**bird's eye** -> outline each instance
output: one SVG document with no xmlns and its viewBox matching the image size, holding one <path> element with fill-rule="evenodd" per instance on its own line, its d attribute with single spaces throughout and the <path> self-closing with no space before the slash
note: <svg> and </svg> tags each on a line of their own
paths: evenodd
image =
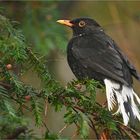
<svg viewBox="0 0 140 140">
<path fill-rule="evenodd" d="M 79 27 L 83 27 L 87 24 L 83 21 L 80 21 L 79 23 Z"/>
</svg>

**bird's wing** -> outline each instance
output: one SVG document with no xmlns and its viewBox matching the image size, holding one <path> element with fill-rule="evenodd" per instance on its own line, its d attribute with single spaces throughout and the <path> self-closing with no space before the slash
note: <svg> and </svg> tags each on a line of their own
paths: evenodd
<svg viewBox="0 0 140 140">
<path fill-rule="evenodd" d="M 133 64 L 128 60 L 127 56 L 123 55 L 125 54 L 120 50 L 120 47 L 119 49 L 117 45 L 113 40 L 113 44 L 116 49 L 126 64 L 130 70 L 131 74 L 138 80 L 140 81 L 140 75 Z"/>
<path fill-rule="evenodd" d="M 75 44 L 73 44 L 74 48 L 73 46 L 72 50 L 74 57 L 86 68 L 91 70 L 89 71 L 97 72 L 105 76 L 103 77 L 109 78 L 127 85 L 131 85 L 132 81 L 131 75 L 128 68 L 127 67 L 124 63 L 120 55 L 109 43 L 102 41 L 98 38 L 94 37 L 90 37 L 88 38 L 82 38 L 75 41 L 74 40 Z"/>
</svg>

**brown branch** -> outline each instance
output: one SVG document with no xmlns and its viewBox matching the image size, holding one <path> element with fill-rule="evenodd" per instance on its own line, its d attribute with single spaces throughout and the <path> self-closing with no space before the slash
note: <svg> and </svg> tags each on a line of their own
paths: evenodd
<svg viewBox="0 0 140 140">
<path fill-rule="evenodd" d="M 88 119 L 90 120 L 90 124 L 89 122 L 88 124 L 94 132 L 96 136 L 97 139 L 99 139 L 99 135 L 97 131 L 93 122 L 89 116 Z M 75 109 L 73 110 L 77 109 L 82 112 L 84 113 L 85 112 L 84 109 L 79 108 L 81 107 L 75 106 L 74 107 Z"/>
<path fill-rule="evenodd" d="M 91 127 L 95 134 L 97 139 L 99 139 L 99 135 L 92 120 L 91 119 L 90 117 L 89 119 L 90 121 L 89 126 Z M 91 123 L 91 124 L 90 125 L 90 123 Z"/>
<path fill-rule="evenodd" d="M 3 82 L 0 82 L 0 85 L 7 89 L 10 89 L 11 87 L 11 85 Z"/>
<path fill-rule="evenodd" d="M 126 130 L 126 129 L 123 125 L 119 125 L 119 128 L 127 135 L 132 139 L 130 140 L 136 140 L 134 136 Z"/>
<path fill-rule="evenodd" d="M 109 134 L 109 130 L 108 129 L 104 129 L 102 133 L 101 131 L 100 137 L 100 140 L 109 140 L 110 138 Z"/>
<path fill-rule="evenodd" d="M 135 140 L 140 137 L 140 134 L 133 129 L 127 126 L 125 126 L 120 122 L 116 122 L 120 125 L 117 126 L 124 132 L 133 140 Z"/>
<path fill-rule="evenodd" d="M 22 107 L 29 111 L 31 111 L 33 110 L 24 104 L 22 104 Z M 15 97 L 10 96 L 10 98 L 20 104 L 22 103 L 17 99 L 13 98 Z"/>
<path fill-rule="evenodd" d="M 115 122 L 120 124 L 117 126 L 121 129 L 119 131 L 124 133 L 128 135 L 132 140 L 136 140 L 136 138 L 140 137 L 140 134 L 136 132 L 136 131 L 131 128 L 127 127 L 129 126 L 124 126 L 121 122 L 117 121 Z M 95 120 L 99 118 L 98 114 L 94 112 L 93 112 L 88 113 L 94 117 L 93 120 L 89 117 L 87 118 L 90 120 L 90 124 L 89 122 L 88 124 L 95 133 L 97 139 L 100 139 L 99 135 L 93 122 L 94 118 Z M 86 110 L 76 105 L 73 105 L 72 109 L 76 112 L 81 111 L 82 113 L 86 113 Z M 61 98 L 64 105 L 67 106 L 70 104 L 66 103 L 64 99 L 65 99 L 65 96 L 59 96 L 59 98 Z M 103 106 L 99 104 L 97 103 L 95 103 L 101 107 L 102 107 L 107 104 L 106 103 L 106 101 L 105 104 L 103 104 Z M 106 137 L 109 137 L 109 132 L 108 134 L 106 133 L 107 134 Z M 105 133 L 104 134 L 105 136 Z"/>
</svg>

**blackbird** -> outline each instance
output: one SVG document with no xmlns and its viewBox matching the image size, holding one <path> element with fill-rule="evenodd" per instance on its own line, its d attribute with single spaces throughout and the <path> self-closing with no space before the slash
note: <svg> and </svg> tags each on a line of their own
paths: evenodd
<svg viewBox="0 0 140 140">
<path fill-rule="evenodd" d="M 78 18 L 71 20 L 58 20 L 57 22 L 64 25 L 71 27 L 73 31 L 73 35 L 67 46 L 67 57 L 68 63 L 75 76 L 79 79 L 85 79 L 83 78 L 93 79 L 97 80 L 104 84 L 106 88 L 106 92 L 108 107 L 109 111 L 113 109 L 115 105 L 118 105 L 118 109 L 115 114 L 120 113 L 122 114 L 124 125 L 128 125 L 129 121 L 133 120 L 133 123 L 136 118 L 140 121 L 140 113 L 138 107 L 136 106 L 135 99 L 140 105 L 140 99 L 134 91 L 132 86 L 133 82 L 132 76 L 133 76 L 140 81 L 140 76 L 135 68 L 121 50 L 118 46 L 113 39 L 106 34 L 103 29 L 95 20 L 88 18 Z"/>
</svg>

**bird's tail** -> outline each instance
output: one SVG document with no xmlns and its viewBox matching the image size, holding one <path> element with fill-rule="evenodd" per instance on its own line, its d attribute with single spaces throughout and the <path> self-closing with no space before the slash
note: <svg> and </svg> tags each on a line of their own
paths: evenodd
<svg viewBox="0 0 140 140">
<path fill-rule="evenodd" d="M 140 112 L 138 108 L 135 103 L 134 99 L 134 97 L 139 104 L 140 104 L 140 99 L 137 95 L 133 90 L 132 87 L 129 87 L 125 85 L 121 85 L 113 81 L 106 79 L 104 81 L 106 88 L 106 92 L 108 107 L 109 111 L 110 109 L 111 111 L 116 104 L 118 105 L 118 109 L 115 114 L 120 113 L 121 113 L 123 118 L 124 124 L 124 125 L 128 125 L 129 119 L 133 120 L 137 118 L 140 122 Z"/>
</svg>

